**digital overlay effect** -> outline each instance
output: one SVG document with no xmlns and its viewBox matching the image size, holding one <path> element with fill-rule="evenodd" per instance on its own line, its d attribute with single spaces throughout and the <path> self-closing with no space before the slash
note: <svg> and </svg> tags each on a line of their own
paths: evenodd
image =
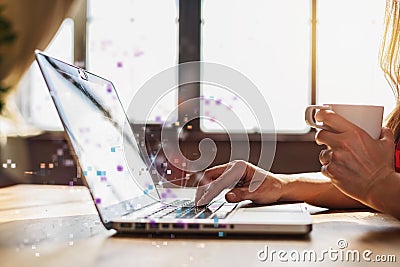
<svg viewBox="0 0 400 267">
<path fill-rule="evenodd" d="M 230 153 L 229 162 L 235 160 L 250 161 L 250 135 L 254 136 L 259 140 L 269 140 L 261 143 L 261 153 L 256 164 L 262 163 L 267 172 L 271 166 L 275 155 L 276 141 L 276 135 L 273 117 L 267 101 L 254 83 L 242 73 L 225 65 L 207 62 L 191 62 L 180 64 L 162 71 L 147 81 L 135 94 L 127 110 L 127 114 L 131 124 L 140 122 L 141 127 L 134 129 L 142 155 L 151 172 L 153 181 L 157 188 L 196 187 L 203 177 L 203 172 L 213 164 L 218 153 Z M 214 124 L 218 129 L 218 133 L 227 137 L 230 144 L 229 151 L 218 151 L 216 143 L 213 139 L 213 133 L 205 132 L 201 134 L 202 138 L 198 143 L 197 151 L 192 152 L 182 151 L 180 143 L 191 139 L 191 135 L 199 136 L 198 132 L 194 133 L 193 126 L 194 121 L 200 121 L 200 125 L 206 123 Z M 179 102 L 177 107 L 167 114 L 158 114 L 156 106 L 172 94 L 179 96 L 178 90 L 198 90 L 202 92 L 198 97 L 194 97 Z M 236 108 L 244 109 L 252 115 L 252 119 L 258 123 L 256 128 L 248 129 L 248 123 L 241 118 Z M 130 169 L 134 169 L 133 162 L 127 154 L 125 157 Z M 160 128 L 154 133 L 149 133 L 149 127 L 155 124 Z M 168 197 L 166 193 L 161 193 L 161 201 Z M 158 135 L 159 141 L 152 139 L 153 134 Z M 227 187 L 235 187 L 234 183 Z M 161 192 L 170 192 L 168 189 Z M 262 181 L 255 183 L 259 185 Z"/>
</svg>

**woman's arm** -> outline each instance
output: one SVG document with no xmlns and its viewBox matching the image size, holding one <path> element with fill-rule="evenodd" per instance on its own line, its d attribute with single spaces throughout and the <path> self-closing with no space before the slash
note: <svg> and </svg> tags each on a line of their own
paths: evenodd
<svg viewBox="0 0 400 267">
<path fill-rule="evenodd" d="M 303 174 L 290 175 L 276 174 L 271 175 L 280 179 L 282 183 L 282 194 L 279 200 L 284 201 L 298 201 L 300 200 L 316 206 L 325 207 L 333 209 L 341 209 L 364 208 L 367 206 L 341 192 L 337 187 L 332 184 L 331 180 L 320 173 L 305 173 Z"/>
<path fill-rule="evenodd" d="M 329 178 L 327 178 L 320 173 L 293 175 L 286 175 L 276 174 L 272 175 L 280 179 L 283 183 L 281 200 L 302 200 L 310 204 L 317 206 L 335 209 L 342 208 L 344 209 L 370 207 L 381 212 L 389 214 L 400 219 L 400 204 L 395 200 L 399 198 L 400 192 L 400 174 L 393 172 L 391 174 L 375 182 L 367 194 L 365 199 L 359 201 L 345 194 L 333 184 Z"/>
</svg>

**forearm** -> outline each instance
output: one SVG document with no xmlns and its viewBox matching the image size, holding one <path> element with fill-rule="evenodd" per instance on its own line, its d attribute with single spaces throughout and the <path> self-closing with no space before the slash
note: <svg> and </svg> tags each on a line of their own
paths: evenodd
<svg viewBox="0 0 400 267">
<path fill-rule="evenodd" d="M 282 182 L 282 196 L 280 200 L 285 201 L 304 201 L 312 205 L 336 209 L 341 209 L 362 208 L 366 207 L 365 205 L 343 193 L 332 184 L 330 179 L 324 176 L 320 173 L 316 175 L 315 173 L 311 174 L 304 173 L 306 174 L 294 175 L 289 175 L 275 174 Z"/>
</svg>

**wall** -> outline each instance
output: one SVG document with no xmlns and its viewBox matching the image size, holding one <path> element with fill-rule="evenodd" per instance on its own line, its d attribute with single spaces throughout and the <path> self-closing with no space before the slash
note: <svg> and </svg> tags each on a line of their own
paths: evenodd
<svg viewBox="0 0 400 267">
<path fill-rule="evenodd" d="M 28 138 L 18 137 L 8 138 L 6 143 L 3 143 L 0 147 L 0 186 L 22 183 L 76 185 L 82 184 L 81 178 L 77 178 L 77 171 L 67 144 L 62 133 L 51 133 Z M 276 152 L 271 171 L 277 173 L 292 173 L 320 171 L 320 166 L 318 158 L 321 147 L 317 145 L 312 141 L 278 141 L 276 148 Z M 216 141 L 218 152 L 216 157 L 212 165 L 225 163 L 229 160 L 230 154 L 230 143 L 223 141 Z M 260 142 L 250 142 L 250 161 L 254 163 L 258 162 L 258 157 L 260 150 Z M 195 151 L 198 151 L 198 142 L 194 141 L 189 141 L 181 144 L 181 148 L 184 154 L 190 154 Z M 8 169 L 1 166 L 9 160 L 15 163 L 15 168 L 11 168 L 11 164 L 8 164 Z M 246 149 L 247 144 L 238 141 L 235 145 L 242 146 Z M 259 167 L 265 167 L 263 162 L 260 162 Z"/>
</svg>

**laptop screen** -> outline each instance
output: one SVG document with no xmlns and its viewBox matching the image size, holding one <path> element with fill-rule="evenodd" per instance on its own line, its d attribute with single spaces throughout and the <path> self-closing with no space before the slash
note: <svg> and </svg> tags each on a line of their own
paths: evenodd
<svg viewBox="0 0 400 267">
<path fill-rule="evenodd" d="M 159 200 L 158 194 L 151 177 L 148 166 L 141 156 L 135 135 L 130 126 L 125 113 L 112 83 L 107 80 L 85 71 L 77 67 L 55 59 L 41 53 L 37 52 L 36 57 L 60 117 L 76 158 L 78 162 L 83 176 L 90 190 L 95 203 L 104 222 L 109 222 L 112 218 L 121 216 L 149 204 Z M 129 157 L 129 164 L 126 162 Z"/>
</svg>

